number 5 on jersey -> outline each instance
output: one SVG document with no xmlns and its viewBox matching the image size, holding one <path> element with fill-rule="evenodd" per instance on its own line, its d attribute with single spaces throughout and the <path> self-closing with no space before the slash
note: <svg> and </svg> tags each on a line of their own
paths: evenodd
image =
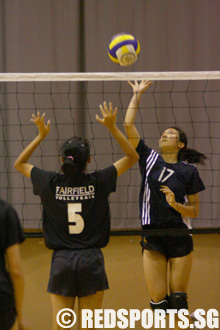
<svg viewBox="0 0 220 330">
<path fill-rule="evenodd" d="M 78 213 L 82 212 L 82 204 L 80 203 L 75 203 L 77 204 L 72 203 L 68 203 L 68 220 L 69 234 L 79 234 L 83 231 L 84 227 L 84 221 L 83 217 L 79 214 Z"/>
</svg>

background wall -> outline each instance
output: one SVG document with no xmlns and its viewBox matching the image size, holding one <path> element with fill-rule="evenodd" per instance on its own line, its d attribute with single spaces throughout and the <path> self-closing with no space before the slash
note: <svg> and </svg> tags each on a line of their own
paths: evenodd
<svg viewBox="0 0 220 330">
<path fill-rule="evenodd" d="M 95 72 L 192 71 L 219 70 L 220 40 L 217 33 L 220 29 L 220 2 L 216 0 L 185 1 L 165 0 L 152 1 L 148 0 L 55 0 L 9 0 L 0 2 L 0 72 Z M 131 96 L 131 89 L 126 82 L 120 85 L 115 82 L 109 85 L 76 83 L 21 84 L 0 84 L 0 173 L 1 179 L 0 196 L 15 205 L 22 219 L 30 219 L 29 227 L 33 227 L 32 217 L 40 218 L 39 199 L 33 196 L 30 183 L 14 170 L 13 164 L 19 153 L 36 134 L 30 121 L 31 114 L 37 111 L 46 112 L 46 117 L 52 120 L 51 134 L 36 152 L 31 160 L 34 165 L 53 170 L 59 169 L 58 150 L 61 142 L 74 134 L 87 136 L 92 142 L 93 162 L 89 169 L 107 166 L 118 157 L 121 151 L 101 125 L 96 125 L 95 114 L 99 111 L 98 106 L 103 100 L 112 101 L 114 105 L 119 107 L 118 120 L 122 129 L 125 112 Z M 205 167 L 201 167 L 200 172 L 207 189 L 201 195 L 201 219 L 193 221 L 196 227 L 213 227 L 220 226 L 219 216 L 220 210 L 220 187 L 219 122 L 220 124 L 218 81 L 207 84 L 203 82 L 181 83 L 163 82 L 154 84 L 149 90 L 151 94 L 143 96 L 140 113 L 137 117 L 137 125 L 141 135 L 153 148 L 158 149 L 158 139 L 163 129 L 169 126 L 179 126 L 185 130 L 189 138 L 189 146 L 204 152 L 209 158 Z M 138 198 L 140 178 L 136 165 L 131 176 L 129 172 L 119 179 L 118 189 L 111 200 L 122 203 L 112 207 L 114 228 L 136 228 L 140 226 L 138 215 Z M 123 31 L 134 34 L 140 42 L 141 52 L 138 60 L 133 66 L 121 67 L 110 60 L 107 53 L 108 45 L 112 36 Z M 128 215 L 132 217 L 131 221 L 124 221 Z M 39 228 L 39 220 L 33 226 Z"/>
<path fill-rule="evenodd" d="M 186 0 L 182 1 L 170 0 L 104 0 L 34 0 L 30 1 L 22 0 L 2 0 L 0 4 L 0 71 L 5 72 L 72 72 L 83 71 L 94 72 L 117 71 L 168 71 L 219 70 L 220 40 L 219 35 L 220 25 L 219 15 L 220 5 L 219 0 L 202 0 L 198 1 Z M 126 68 L 119 67 L 110 61 L 107 54 L 108 45 L 112 36 L 120 32 L 127 32 L 135 35 L 140 42 L 141 50 L 139 60 L 134 66 Z"/>
</svg>

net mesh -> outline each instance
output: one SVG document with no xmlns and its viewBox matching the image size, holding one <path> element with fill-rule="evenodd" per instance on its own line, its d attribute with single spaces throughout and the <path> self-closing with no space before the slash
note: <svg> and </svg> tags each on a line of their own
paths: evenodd
<svg viewBox="0 0 220 330">
<path fill-rule="evenodd" d="M 46 113 L 46 119 L 51 119 L 51 132 L 36 150 L 30 160 L 31 164 L 47 170 L 60 170 L 59 149 L 63 141 L 74 135 L 80 135 L 90 139 L 92 162 L 88 168 L 88 172 L 108 166 L 118 159 L 123 155 L 121 149 L 105 128 L 96 121 L 95 116 L 99 111 L 99 106 L 104 100 L 118 107 L 117 123 L 120 129 L 124 131 L 123 124 L 126 110 L 132 95 L 131 88 L 125 80 L 153 80 L 154 84 L 149 88 L 142 98 L 136 121 L 136 126 L 140 134 L 150 147 L 158 151 L 158 140 L 162 131 L 167 128 L 173 126 L 181 127 L 187 134 L 190 147 L 194 148 L 208 156 L 205 166 L 198 166 L 201 177 L 206 187 L 205 191 L 200 194 L 200 211 L 198 219 L 192 219 L 192 228 L 220 230 L 220 155 L 219 150 L 220 132 L 219 128 L 220 118 L 220 88 L 219 84 L 220 73 L 216 72 L 196 73 L 160 73 L 112 74 L 108 73 L 98 74 L 0 74 L 0 144 L 0 173 L 1 179 L 0 198 L 8 201 L 16 208 L 26 231 L 42 231 L 42 211 L 39 198 L 33 194 L 31 182 L 14 169 L 14 162 L 20 153 L 37 134 L 37 130 L 30 121 L 32 113 Z M 117 190 L 110 198 L 112 225 L 112 230 L 140 230 L 138 202 L 140 179 L 138 163 L 133 168 L 118 179 Z"/>
</svg>

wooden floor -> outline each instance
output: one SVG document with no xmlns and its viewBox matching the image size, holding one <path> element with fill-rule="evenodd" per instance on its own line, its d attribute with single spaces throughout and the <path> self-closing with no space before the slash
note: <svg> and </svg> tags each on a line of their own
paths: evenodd
<svg viewBox="0 0 220 330">
<path fill-rule="evenodd" d="M 143 274 L 142 263 L 141 248 L 139 242 L 141 237 L 137 236 L 117 236 L 111 238 L 110 242 L 107 247 L 103 250 L 110 289 L 106 291 L 104 301 L 103 308 L 108 308 L 117 310 L 121 308 L 142 310 L 149 307 L 150 298 L 146 288 Z M 22 253 L 23 267 L 26 281 L 25 302 L 25 313 L 27 314 L 31 324 L 31 330 L 51 330 L 52 317 L 51 312 L 51 307 L 49 295 L 46 291 L 50 267 L 51 251 L 45 248 L 43 239 L 33 238 L 35 239 L 27 239 L 23 244 L 21 249 Z M 220 235 L 216 234 L 210 235 L 194 235 L 194 262 L 188 290 L 189 306 L 191 311 L 200 308 L 207 310 L 211 308 L 217 309 L 220 313 Z"/>
</svg>

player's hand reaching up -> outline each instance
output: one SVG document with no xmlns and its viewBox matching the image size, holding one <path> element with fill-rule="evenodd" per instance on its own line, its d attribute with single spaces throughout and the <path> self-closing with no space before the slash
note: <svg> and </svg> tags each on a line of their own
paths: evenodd
<svg viewBox="0 0 220 330">
<path fill-rule="evenodd" d="M 39 112 L 37 112 L 37 115 L 33 114 L 31 120 L 31 122 L 35 123 L 35 124 L 38 128 L 39 136 L 43 139 L 47 136 L 50 131 L 50 120 L 47 121 L 47 124 L 45 124 L 45 119 L 44 121 L 45 116 L 45 112 L 41 117 Z"/>
<path fill-rule="evenodd" d="M 100 123 L 107 127 L 110 130 L 114 127 L 116 122 L 117 109 L 116 107 L 113 112 L 113 109 L 111 101 L 109 104 L 109 109 L 106 102 L 103 102 L 103 105 L 100 105 L 100 110 L 103 117 L 104 118 L 100 118 L 97 114 L 96 116 L 96 120 Z"/>
<path fill-rule="evenodd" d="M 151 84 L 153 84 L 153 82 L 151 81 L 141 81 L 139 84 L 136 80 L 135 83 L 133 83 L 130 81 L 128 81 L 129 85 L 132 87 L 134 95 L 135 94 L 139 94 L 137 93 L 141 94 L 146 91 Z"/>
</svg>

